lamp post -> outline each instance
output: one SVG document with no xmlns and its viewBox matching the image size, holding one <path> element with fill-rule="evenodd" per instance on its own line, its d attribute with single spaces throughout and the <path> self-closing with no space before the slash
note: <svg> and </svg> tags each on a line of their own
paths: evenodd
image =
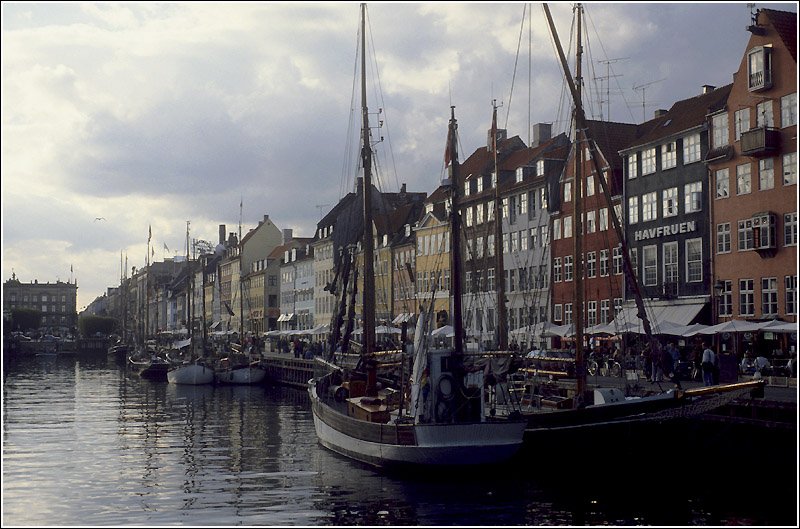
<svg viewBox="0 0 800 529">
<path fill-rule="evenodd" d="M 714 323 L 715 325 L 720 323 L 720 304 L 721 296 L 724 290 L 724 283 L 719 279 L 714 283 L 713 290 L 713 294 L 712 298 L 714 319 Z M 722 348 L 722 338 L 723 337 L 719 336 L 717 342 L 717 352 Z"/>
</svg>

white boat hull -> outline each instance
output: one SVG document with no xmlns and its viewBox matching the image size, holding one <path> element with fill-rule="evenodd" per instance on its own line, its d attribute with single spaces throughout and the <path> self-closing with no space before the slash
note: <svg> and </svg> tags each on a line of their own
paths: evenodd
<svg viewBox="0 0 800 529">
<path fill-rule="evenodd" d="M 328 449 L 356 460 L 381 468 L 409 466 L 469 466 L 501 463 L 510 459 L 521 447 L 526 423 L 522 421 L 504 421 L 442 424 L 405 424 L 401 425 L 372 423 L 352 418 L 323 403 L 316 394 L 316 386 L 312 383 L 309 389 L 311 397 L 315 429 L 320 443 Z"/>
<path fill-rule="evenodd" d="M 221 384 L 228 384 L 247 385 L 262 383 L 266 376 L 266 370 L 260 366 L 243 366 L 241 367 L 219 370 L 215 373 L 216 381 Z"/>
<path fill-rule="evenodd" d="M 170 384 L 183 384 L 192 385 L 211 384 L 214 380 L 214 370 L 208 366 L 193 363 L 179 366 L 175 368 L 171 369 L 167 372 L 167 379 Z"/>
</svg>

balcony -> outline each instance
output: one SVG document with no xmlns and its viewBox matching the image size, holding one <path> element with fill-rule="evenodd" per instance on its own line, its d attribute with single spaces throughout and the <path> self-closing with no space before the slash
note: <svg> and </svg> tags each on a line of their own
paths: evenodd
<svg viewBox="0 0 800 529">
<path fill-rule="evenodd" d="M 780 137 L 780 132 L 776 129 L 764 127 L 755 128 L 741 134 L 741 151 L 743 155 L 757 158 L 775 155 L 779 151 Z"/>
</svg>

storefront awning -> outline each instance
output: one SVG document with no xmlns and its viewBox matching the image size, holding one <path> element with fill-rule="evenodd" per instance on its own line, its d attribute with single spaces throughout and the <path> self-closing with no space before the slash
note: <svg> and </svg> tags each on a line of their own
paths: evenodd
<svg viewBox="0 0 800 529">
<path fill-rule="evenodd" d="M 668 326 L 669 324 L 686 325 L 690 324 L 703 308 L 706 303 L 692 303 L 690 304 L 675 304 L 646 307 L 647 316 L 650 321 L 653 332 L 659 334 L 659 325 L 664 325 Z M 641 320 L 638 317 L 638 310 L 634 307 L 626 307 L 617 316 L 613 322 L 607 326 L 611 328 L 617 327 L 622 328 L 626 327 L 626 324 L 640 324 Z"/>
<path fill-rule="evenodd" d="M 407 322 L 412 318 L 414 314 L 412 313 L 400 313 L 393 321 L 392 319 L 392 324 L 396 325 L 402 323 Z"/>
</svg>

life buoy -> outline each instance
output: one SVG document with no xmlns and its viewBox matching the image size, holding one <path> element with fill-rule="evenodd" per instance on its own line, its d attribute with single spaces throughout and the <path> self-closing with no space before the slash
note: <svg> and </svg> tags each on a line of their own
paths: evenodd
<svg viewBox="0 0 800 529">
<path fill-rule="evenodd" d="M 454 380 L 452 376 L 448 374 L 442 374 L 437 383 L 437 392 L 440 399 L 447 401 L 451 400 L 454 396 L 455 392 L 455 387 Z"/>
</svg>

